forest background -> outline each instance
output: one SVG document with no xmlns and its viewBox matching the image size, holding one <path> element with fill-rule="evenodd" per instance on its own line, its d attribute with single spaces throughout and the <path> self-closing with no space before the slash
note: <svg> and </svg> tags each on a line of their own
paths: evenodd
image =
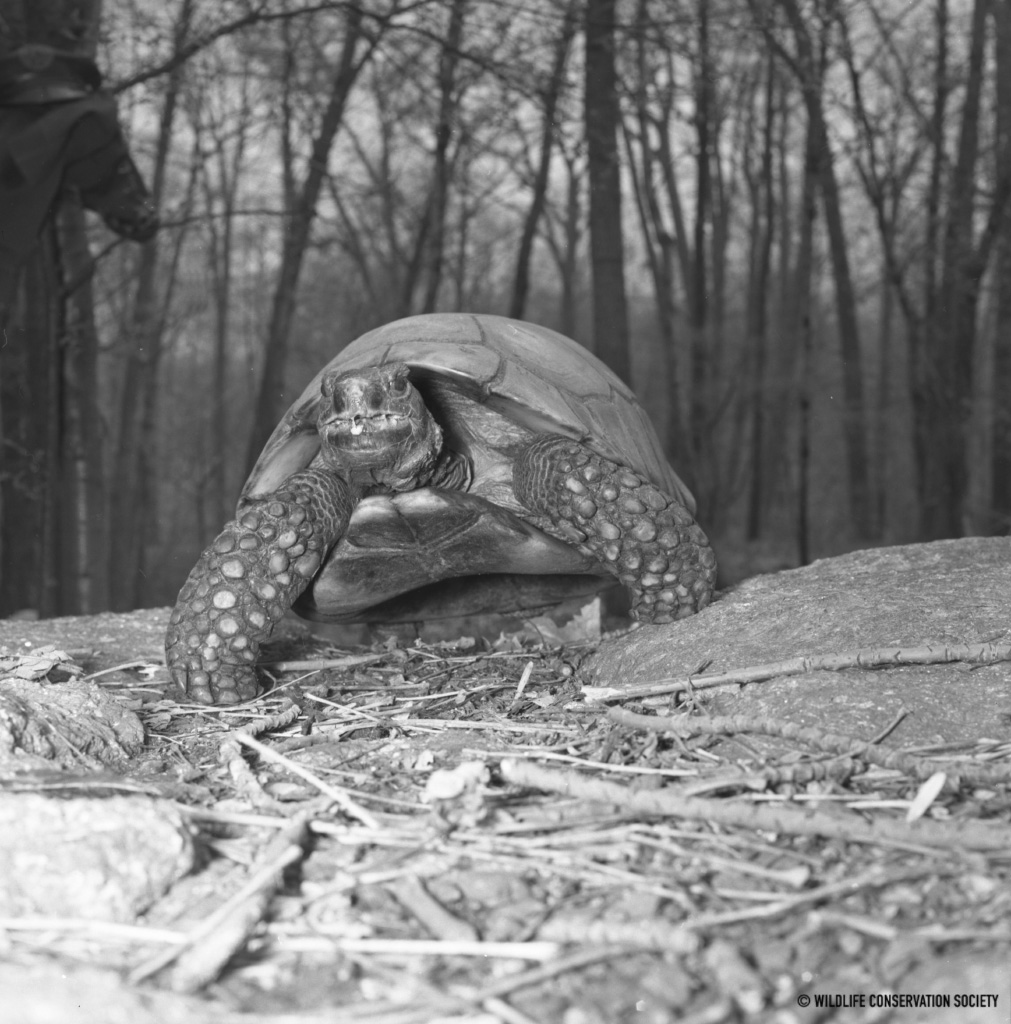
<svg viewBox="0 0 1011 1024">
<path fill-rule="evenodd" d="M 131 149 L 159 208 L 163 228 L 144 246 L 121 241 L 66 194 L 25 266 L 0 346 L 0 616 L 29 606 L 46 616 L 170 604 L 197 555 L 231 513 L 246 472 L 270 430 L 317 369 L 364 330 L 412 313 L 457 309 L 519 316 L 575 336 L 631 382 L 654 419 L 672 462 L 694 491 L 727 580 L 869 545 L 1009 531 L 1011 501 L 1011 0 L 103 0 L 0 0 L 5 46 L 41 41 L 95 57 L 117 99 Z"/>
</svg>

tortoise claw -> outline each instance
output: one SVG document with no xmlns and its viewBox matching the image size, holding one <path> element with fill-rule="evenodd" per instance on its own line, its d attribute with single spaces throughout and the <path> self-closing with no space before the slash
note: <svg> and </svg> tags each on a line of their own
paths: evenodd
<svg viewBox="0 0 1011 1024">
<path fill-rule="evenodd" d="M 191 657 L 185 660 L 190 664 L 176 664 L 170 648 L 168 660 L 171 678 L 176 686 L 190 701 L 208 705 L 236 704 L 256 697 L 259 691 L 256 676 L 247 664 L 223 664 L 219 662 L 213 666 L 213 673 L 202 667 L 194 667 L 193 663 L 199 661 L 199 657 Z"/>
</svg>

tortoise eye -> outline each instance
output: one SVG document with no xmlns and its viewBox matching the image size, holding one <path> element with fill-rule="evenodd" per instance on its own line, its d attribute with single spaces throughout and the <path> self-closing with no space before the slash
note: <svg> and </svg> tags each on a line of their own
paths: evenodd
<svg viewBox="0 0 1011 1024">
<path fill-rule="evenodd" d="M 409 385 L 408 375 L 406 370 L 401 370 L 395 374 L 391 381 L 390 387 L 391 393 L 399 395 L 405 394 L 408 389 Z"/>
</svg>

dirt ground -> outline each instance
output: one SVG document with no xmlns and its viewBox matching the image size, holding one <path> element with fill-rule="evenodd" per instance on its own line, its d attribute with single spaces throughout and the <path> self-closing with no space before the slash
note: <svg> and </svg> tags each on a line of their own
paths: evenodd
<svg viewBox="0 0 1011 1024">
<path fill-rule="evenodd" d="M 690 621 L 598 641 L 591 613 L 561 631 L 545 620 L 495 636 L 341 649 L 294 626 L 264 651 L 266 695 L 240 708 L 198 708 L 171 691 L 160 659 L 167 610 L 46 621 L 0 620 L 0 917 L 0 982 L 6 1019 L 19 1022 L 320 1021 L 612 1024 L 619 1022 L 1011 1022 L 1011 573 L 1011 541 L 974 540 L 863 552 L 744 582 Z"/>
</svg>

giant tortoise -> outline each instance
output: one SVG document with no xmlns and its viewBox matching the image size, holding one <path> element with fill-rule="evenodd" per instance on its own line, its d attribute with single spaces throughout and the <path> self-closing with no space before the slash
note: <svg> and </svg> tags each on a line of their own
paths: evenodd
<svg viewBox="0 0 1011 1024">
<path fill-rule="evenodd" d="M 290 408 L 269 440 L 242 491 L 236 516 L 201 555 L 179 594 L 166 639 L 167 664 L 175 681 L 197 702 L 230 703 L 256 696 L 256 652 L 289 607 L 309 618 L 349 622 L 423 618 L 452 592 L 465 594 L 465 604 L 488 592 L 505 605 L 544 603 L 544 589 L 519 583 L 594 577 L 621 581 L 631 594 L 633 617 L 658 624 L 692 614 L 710 600 L 717 564 L 706 537 L 694 520 L 695 500 L 666 460 L 655 431 L 631 391 L 591 353 L 559 333 L 527 323 L 491 315 L 437 314 L 407 318 L 376 329 L 341 350 Z"/>
</svg>

